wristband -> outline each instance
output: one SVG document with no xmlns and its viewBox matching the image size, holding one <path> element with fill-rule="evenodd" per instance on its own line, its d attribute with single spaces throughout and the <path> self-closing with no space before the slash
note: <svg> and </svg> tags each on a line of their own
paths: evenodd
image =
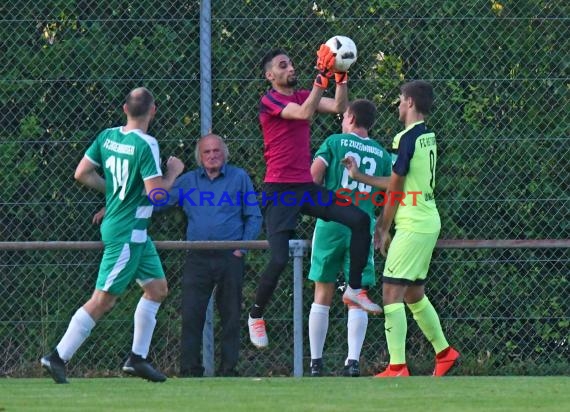
<svg viewBox="0 0 570 412">
<path fill-rule="evenodd" d="M 348 81 L 348 73 L 346 72 L 335 72 L 335 80 L 337 84 L 346 84 Z"/>
<path fill-rule="evenodd" d="M 324 89 L 328 88 L 329 83 L 329 79 L 324 75 L 322 74 L 318 74 L 315 79 L 314 84 L 314 86 Z"/>
</svg>

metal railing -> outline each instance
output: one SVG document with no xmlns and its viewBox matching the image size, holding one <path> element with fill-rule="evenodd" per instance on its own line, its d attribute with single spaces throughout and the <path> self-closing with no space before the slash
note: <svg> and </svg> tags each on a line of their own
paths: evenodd
<svg viewBox="0 0 570 412">
<path fill-rule="evenodd" d="M 304 258 L 310 249 L 310 242 L 306 240 L 290 240 L 290 254 L 293 259 L 293 285 L 292 290 L 293 308 L 291 316 L 293 327 L 293 350 L 291 354 L 292 376 L 299 377 L 303 376 L 304 354 L 306 350 L 304 343 L 304 318 L 303 309 L 308 303 L 303 295 L 304 273 Z M 543 239 L 519 241 L 515 240 L 453 240 L 439 239 L 437 249 L 526 249 L 570 249 L 570 239 Z M 247 241 L 243 242 L 225 241 L 156 241 L 156 245 L 159 250 L 218 249 L 239 249 L 264 250 L 268 248 L 268 241 Z M 0 242 L 0 251 L 25 251 L 98 250 L 102 249 L 102 242 L 53 241 L 49 242 L 36 241 L 38 242 Z M 210 302 L 203 337 L 203 359 L 205 370 L 205 376 L 215 376 L 215 350 L 214 317 L 213 302 Z M 23 319 L 7 319 L 8 322 L 27 322 Z M 468 358 L 474 354 L 464 349 L 464 357 Z M 567 325 L 570 318 L 562 319 Z M 568 342 L 563 343 L 566 353 Z M 169 365 L 165 368 L 172 370 L 173 365 Z M 366 339 L 380 338 L 370 336 Z M 160 328 L 157 333 L 160 340 Z M 248 344 L 246 336 L 244 344 Z M 26 361 L 33 362 L 32 358 Z M 550 298 L 554 299 L 555 293 Z M 477 316 L 472 319 L 477 321 Z M 34 322 L 31 318 L 28 322 Z"/>
</svg>

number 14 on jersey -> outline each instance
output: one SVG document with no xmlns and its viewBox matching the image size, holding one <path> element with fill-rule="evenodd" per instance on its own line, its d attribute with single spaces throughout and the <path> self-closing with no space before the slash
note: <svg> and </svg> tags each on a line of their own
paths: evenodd
<svg viewBox="0 0 570 412">
<path fill-rule="evenodd" d="M 129 163 L 128 159 L 122 159 L 118 157 L 114 156 L 110 156 L 105 162 L 105 166 L 110 172 L 112 177 L 113 185 L 113 194 L 115 194 L 120 188 L 119 197 L 120 200 L 124 200 L 125 196 L 127 183 L 129 174 Z"/>
</svg>

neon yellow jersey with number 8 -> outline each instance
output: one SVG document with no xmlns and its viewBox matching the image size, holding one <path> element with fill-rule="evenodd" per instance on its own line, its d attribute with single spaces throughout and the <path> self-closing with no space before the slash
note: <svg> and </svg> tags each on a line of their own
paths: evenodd
<svg viewBox="0 0 570 412">
<path fill-rule="evenodd" d="M 160 166 L 159 147 L 155 138 L 138 130 L 124 132 L 122 127 L 103 130 L 84 154 L 94 164 L 103 169 L 106 186 L 106 208 L 105 217 L 101 226 L 101 233 L 103 242 L 123 242 L 144 243 L 147 239 L 147 228 L 153 210 L 153 206 L 146 195 L 144 180 L 163 175 Z"/>
<path fill-rule="evenodd" d="M 392 150 L 393 172 L 401 176 L 405 176 L 402 198 L 394 218 L 396 229 L 403 229 L 410 232 L 427 233 L 433 233 L 439 231 L 441 227 L 440 217 L 437 208 L 434 194 L 436 179 L 437 147 L 435 134 L 426 128 L 426 124 L 422 121 L 411 124 L 404 130 L 396 135 L 393 141 Z"/>
</svg>

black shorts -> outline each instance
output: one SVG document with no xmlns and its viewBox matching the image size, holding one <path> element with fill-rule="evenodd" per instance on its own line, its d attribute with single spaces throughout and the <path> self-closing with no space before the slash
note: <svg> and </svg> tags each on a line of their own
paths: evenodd
<svg viewBox="0 0 570 412">
<path fill-rule="evenodd" d="M 305 214 L 323 219 L 328 222 L 328 210 L 331 205 L 335 206 L 343 202 L 343 199 L 337 197 L 335 193 L 322 186 L 312 183 L 266 183 L 264 186 L 264 191 L 262 195 L 261 203 L 264 209 L 265 224 L 268 237 L 277 232 L 295 231 L 298 221 L 299 214 Z"/>
</svg>

